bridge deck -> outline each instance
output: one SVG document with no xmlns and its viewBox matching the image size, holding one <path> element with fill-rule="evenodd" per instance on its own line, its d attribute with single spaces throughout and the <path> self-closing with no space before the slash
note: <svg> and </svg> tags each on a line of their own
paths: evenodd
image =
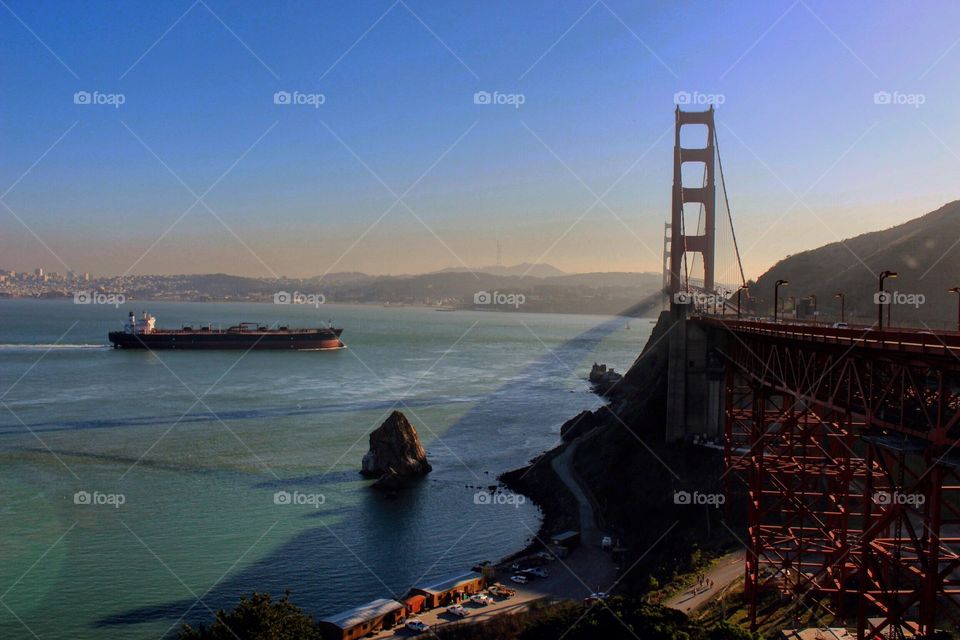
<svg viewBox="0 0 960 640">
<path fill-rule="evenodd" d="M 864 348 L 939 356 L 953 356 L 960 365 L 960 333 L 900 328 L 879 330 L 871 326 L 852 326 L 848 328 L 835 328 L 823 325 L 783 323 L 721 319 L 716 317 L 701 316 L 696 319 L 709 325 L 721 327 L 736 333 L 746 333 L 780 339 L 814 342 L 853 348 Z"/>
</svg>

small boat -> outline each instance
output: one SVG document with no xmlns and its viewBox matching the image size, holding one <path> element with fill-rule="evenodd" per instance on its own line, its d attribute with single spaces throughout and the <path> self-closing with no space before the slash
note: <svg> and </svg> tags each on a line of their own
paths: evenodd
<svg viewBox="0 0 960 640">
<path fill-rule="evenodd" d="M 457 311 L 457 307 L 447 306 L 438 306 L 434 308 L 435 311 L 452 312 Z"/>
</svg>

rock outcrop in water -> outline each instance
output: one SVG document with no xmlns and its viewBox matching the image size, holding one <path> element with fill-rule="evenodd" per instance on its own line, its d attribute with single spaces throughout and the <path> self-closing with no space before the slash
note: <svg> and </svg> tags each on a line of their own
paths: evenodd
<svg viewBox="0 0 960 640">
<path fill-rule="evenodd" d="M 363 456 L 361 472 L 365 477 L 378 479 L 373 487 L 391 490 L 399 488 L 406 480 L 423 476 L 432 470 L 420 441 L 416 430 L 401 411 L 393 411 L 384 423 L 369 435 L 369 451 Z"/>
</svg>

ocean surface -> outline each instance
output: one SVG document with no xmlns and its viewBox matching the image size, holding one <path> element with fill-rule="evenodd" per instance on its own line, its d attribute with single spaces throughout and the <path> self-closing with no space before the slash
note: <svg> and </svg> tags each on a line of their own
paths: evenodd
<svg viewBox="0 0 960 640">
<path fill-rule="evenodd" d="M 246 592 L 291 590 L 293 601 L 318 617 L 376 598 L 401 596 L 409 587 L 465 572 L 477 561 L 498 558 L 522 548 L 540 525 L 539 510 L 517 500 L 476 504 L 477 487 L 496 484 L 495 477 L 558 443 L 560 424 L 581 410 L 600 405 L 584 380 L 594 360 L 625 370 L 643 347 L 652 327 L 648 321 L 596 316 L 459 311 L 450 313 L 410 307 L 135 302 L 120 308 L 63 301 L 0 300 L 0 638 L 158 638 L 174 634 L 182 622 L 209 622 L 217 608 L 229 608 Z M 344 329 L 345 350 L 322 352 L 126 352 L 107 347 L 106 332 L 121 328 L 128 309 L 151 311 L 161 327 L 246 321 L 315 326 L 329 319 Z M 373 492 L 357 472 L 370 434 L 395 409 L 401 409 L 417 428 L 435 471 L 393 501 Z"/>
</svg>

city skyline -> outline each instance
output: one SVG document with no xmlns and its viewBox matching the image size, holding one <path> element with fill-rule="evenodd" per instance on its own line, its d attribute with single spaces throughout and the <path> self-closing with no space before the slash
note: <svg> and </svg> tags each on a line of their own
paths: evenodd
<svg viewBox="0 0 960 640">
<path fill-rule="evenodd" d="M 119 274 L 227 273 L 257 277 L 307 277 L 345 271 L 396 275 L 493 264 L 502 241 L 504 264 L 549 263 L 565 271 L 660 271 L 662 226 L 669 214 L 673 109 L 717 106 L 718 135 L 748 279 L 787 255 L 904 222 L 954 200 L 960 132 L 951 110 L 960 56 L 952 26 L 960 7 L 941 7 L 937 15 L 918 13 L 903 3 L 872 12 L 868 3 L 781 2 L 758 7 L 670 3 L 643 7 L 612 1 L 555 5 L 546 3 L 463 5 L 427 2 L 386 2 L 350 7 L 201 2 L 128 9 L 116 4 L 81 8 L 11 2 L 0 13 L 0 26 L 10 53 L 1 63 L 8 82 L 0 131 L 7 152 L 0 164 L 0 255 L 3 268 Z"/>
</svg>

